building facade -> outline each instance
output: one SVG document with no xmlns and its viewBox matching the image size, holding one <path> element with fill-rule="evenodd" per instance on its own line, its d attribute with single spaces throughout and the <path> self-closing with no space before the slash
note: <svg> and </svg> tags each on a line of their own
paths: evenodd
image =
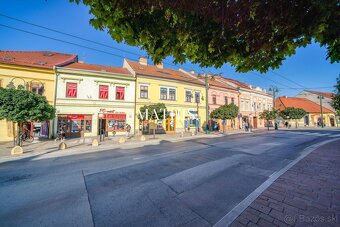
<svg viewBox="0 0 340 227">
<path fill-rule="evenodd" d="M 127 125 L 131 126 L 131 133 L 134 133 L 135 103 L 135 78 L 126 69 L 113 67 L 81 63 L 75 63 L 62 67 L 56 67 L 57 79 L 57 93 L 56 106 L 57 116 L 54 123 L 56 129 L 62 127 L 66 134 L 66 137 L 93 137 L 99 135 L 100 131 L 107 136 L 123 134 L 127 133 Z"/>
<path fill-rule="evenodd" d="M 300 108 L 304 109 L 307 113 L 303 118 L 296 120 L 289 119 L 287 120 L 291 125 L 295 125 L 296 121 L 298 125 L 298 126 L 317 127 L 321 127 L 321 106 L 305 98 L 291 97 L 284 96 L 276 99 L 276 108 L 279 110 L 283 110 L 289 107 Z M 323 121 L 324 125 L 330 127 L 334 127 L 336 126 L 335 119 L 335 113 L 331 110 L 325 107 L 323 109 Z"/>
<path fill-rule="evenodd" d="M 205 89 L 204 83 L 193 76 L 178 70 L 167 69 L 163 67 L 163 64 L 155 65 L 148 65 L 146 58 L 140 58 L 139 62 L 136 62 L 125 59 L 123 67 L 129 70 L 136 77 L 136 107 L 135 130 L 138 132 L 147 133 L 151 132 L 149 126 L 150 120 L 145 117 L 145 113 L 140 113 L 140 108 L 144 106 L 156 104 L 160 103 L 164 103 L 169 114 L 169 116 L 164 119 L 160 119 L 156 122 L 154 122 L 157 126 L 157 133 L 172 133 L 199 129 L 200 131 L 206 123 L 206 112 Z"/>
<path fill-rule="evenodd" d="M 54 66 L 60 66 L 69 64 L 69 63 L 77 61 L 77 55 L 72 55 L 46 51 L 0 51 L 0 87 L 11 87 L 16 88 L 20 85 L 29 90 L 38 94 L 45 96 L 50 105 L 54 105 L 55 89 L 55 75 Z M 32 135 L 34 130 L 35 132 L 36 136 L 48 138 L 51 137 L 52 127 L 52 121 L 45 121 L 43 122 L 27 122 L 27 126 L 31 131 Z M 4 120 L 0 120 L 0 141 L 8 141 L 13 140 L 13 136 L 16 136 L 16 126 L 12 122 L 8 122 Z"/>
<path fill-rule="evenodd" d="M 321 102 L 322 102 L 322 106 L 326 108 L 335 112 L 335 110 L 332 106 L 331 104 L 332 102 L 332 98 L 335 97 L 335 94 L 326 92 L 313 91 L 307 90 L 305 90 L 301 92 L 295 97 L 301 98 L 305 98 L 319 105 L 320 103 L 320 96 L 322 97 Z"/>
<path fill-rule="evenodd" d="M 261 128 L 266 127 L 266 121 L 259 117 L 262 112 L 267 109 L 271 110 L 273 107 L 273 100 L 272 95 L 266 92 L 267 91 L 258 87 L 254 87 L 251 85 L 235 80 L 228 78 L 223 78 L 222 76 L 221 81 L 233 87 L 238 89 L 239 93 L 239 105 L 238 103 L 240 113 L 238 119 L 239 123 L 239 127 L 242 128 L 245 122 L 248 122 L 252 128 Z"/>
</svg>

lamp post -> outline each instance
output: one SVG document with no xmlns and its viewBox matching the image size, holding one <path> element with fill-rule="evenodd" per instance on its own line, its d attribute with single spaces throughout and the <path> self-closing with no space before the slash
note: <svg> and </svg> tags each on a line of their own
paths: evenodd
<svg viewBox="0 0 340 227">
<path fill-rule="evenodd" d="M 101 143 L 102 141 L 102 124 L 103 112 L 99 112 L 99 120 L 100 118 L 99 125 L 100 123 L 99 128 L 99 138 Z"/>
<path fill-rule="evenodd" d="M 320 103 L 321 115 L 321 127 L 324 128 L 323 114 L 322 99 L 323 99 L 325 98 L 321 95 L 320 95 L 316 98 L 320 99 Z"/>
</svg>

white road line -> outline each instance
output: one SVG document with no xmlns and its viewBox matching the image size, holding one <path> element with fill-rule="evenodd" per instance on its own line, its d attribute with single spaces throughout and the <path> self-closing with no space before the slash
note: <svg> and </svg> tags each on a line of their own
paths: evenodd
<svg viewBox="0 0 340 227">
<path fill-rule="evenodd" d="M 334 135 L 328 136 L 334 138 L 336 137 L 340 137 L 340 134 L 336 134 Z"/>
<path fill-rule="evenodd" d="M 228 213 L 213 226 L 214 227 L 224 227 L 228 226 L 233 223 L 233 222 L 251 203 L 264 191 L 278 178 L 282 175 L 302 159 L 315 150 L 321 146 L 334 141 L 339 140 L 339 138 L 335 138 L 337 139 L 332 139 L 315 144 L 312 145 L 304 149 L 303 151 L 298 158 L 293 161 L 279 171 L 273 174 L 263 183 L 250 194 L 242 201 L 237 205 Z"/>
</svg>

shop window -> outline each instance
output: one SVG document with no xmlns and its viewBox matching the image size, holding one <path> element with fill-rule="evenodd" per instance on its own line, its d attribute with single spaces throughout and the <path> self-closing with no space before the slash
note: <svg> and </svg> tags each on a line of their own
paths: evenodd
<svg viewBox="0 0 340 227">
<path fill-rule="evenodd" d="M 66 93 L 66 97 L 75 97 L 73 98 L 77 97 L 77 83 L 67 83 Z"/>
<path fill-rule="evenodd" d="M 176 100 L 176 90 L 171 88 L 169 90 L 169 100 Z"/>
<path fill-rule="evenodd" d="M 195 92 L 195 103 L 200 103 L 200 92 Z"/>
<path fill-rule="evenodd" d="M 188 90 L 186 90 L 185 93 L 185 101 L 187 102 L 191 102 L 192 100 L 192 92 Z"/>
<path fill-rule="evenodd" d="M 167 88 L 160 88 L 160 99 L 163 100 L 167 100 Z"/>
<path fill-rule="evenodd" d="M 228 105 L 228 97 L 226 96 L 224 97 L 225 103 L 225 105 Z"/>
<path fill-rule="evenodd" d="M 108 99 L 108 93 L 109 87 L 106 85 L 100 85 L 99 88 L 99 98 L 102 99 Z"/>
<path fill-rule="evenodd" d="M 31 83 L 30 87 L 30 91 L 37 94 L 42 95 L 44 91 L 44 86 L 42 84 L 36 83 Z"/>
<path fill-rule="evenodd" d="M 212 98 L 213 104 L 217 104 L 216 95 L 213 95 Z"/>
<path fill-rule="evenodd" d="M 104 119 L 106 119 L 107 123 L 107 130 L 108 132 L 119 131 L 125 131 L 126 119 L 126 114 L 124 113 L 115 113 L 113 114 L 106 114 L 104 115 Z"/>
<path fill-rule="evenodd" d="M 65 132 L 67 137 L 69 136 L 73 137 L 74 136 L 80 136 L 80 131 L 83 131 L 87 133 L 92 132 L 92 115 L 76 115 L 72 114 L 70 115 L 58 115 L 58 127 L 62 127 L 63 128 Z"/>
<path fill-rule="evenodd" d="M 140 98 L 147 99 L 148 99 L 148 86 L 144 85 L 140 85 Z"/>
<path fill-rule="evenodd" d="M 116 87 L 116 100 L 124 100 L 125 98 L 125 87 Z"/>
</svg>

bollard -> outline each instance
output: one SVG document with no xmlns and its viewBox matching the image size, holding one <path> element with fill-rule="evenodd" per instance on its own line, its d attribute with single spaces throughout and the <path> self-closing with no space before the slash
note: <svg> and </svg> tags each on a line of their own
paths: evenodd
<svg viewBox="0 0 340 227">
<path fill-rule="evenodd" d="M 184 132 L 181 132 L 180 135 L 180 137 L 184 137 Z"/>
<path fill-rule="evenodd" d="M 61 142 L 58 147 L 59 150 L 63 150 L 67 149 L 67 144 L 65 142 Z"/>
<path fill-rule="evenodd" d="M 195 136 L 195 132 L 193 130 L 191 133 L 191 136 Z"/>
<path fill-rule="evenodd" d="M 92 142 L 92 147 L 96 147 L 99 146 L 99 143 L 97 139 L 93 139 Z"/>
<path fill-rule="evenodd" d="M 122 144 L 126 142 L 126 138 L 124 137 L 120 137 L 118 141 L 119 144 Z"/>
<path fill-rule="evenodd" d="M 16 155 L 23 154 L 23 148 L 19 146 L 16 146 L 12 148 L 11 151 L 11 155 Z"/>
<path fill-rule="evenodd" d="M 142 135 L 140 138 L 140 141 L 145 141 L 146 140 L 145 136 Z"/>
</svg>

